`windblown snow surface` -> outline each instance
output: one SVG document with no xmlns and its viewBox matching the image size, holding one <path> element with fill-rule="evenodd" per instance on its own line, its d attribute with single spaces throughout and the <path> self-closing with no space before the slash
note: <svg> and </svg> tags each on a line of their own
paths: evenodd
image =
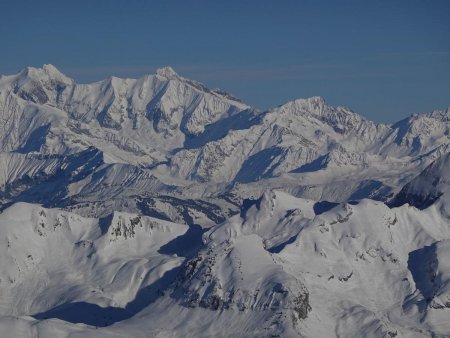
<svg viewBox="0 0 450 338">
<path fill-rule="evenodd" d="M 450 337 L 450 110 L 416 114 L 394 124 L 382 124 L 369 121 L 346 107 L 331 107 L 320 97 L 296 100 L 266 111 L 258 111 L 222 90 L 206 88 L 203 84 L 182 77 L 168 66 L 139 79 L 112 78 L 91 84 L 78 84 L 51 65 L 40 68 L 27 68 L 16 74 L 0 77 L 0 322 L 0 337 L 446 337 Z"/>
</svg>

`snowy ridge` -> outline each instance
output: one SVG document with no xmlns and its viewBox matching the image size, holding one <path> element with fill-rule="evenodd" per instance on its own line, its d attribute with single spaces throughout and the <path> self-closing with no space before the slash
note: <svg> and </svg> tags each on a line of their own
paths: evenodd
<svg viewBox="0 0 450 338">
<path fill-rule="evenodd" d="M 49 64 L 41 68 L 28 68 L 15 75 L 3 77 L 0 81 L 0 113 L 3 121 L 0 145 L 3 152 L 26 153 L 36 152 L 48 155 L 62 155 L 73 154 L 94 147 L 103 153 L 104 162 L 110 164 L 127 164 L 150 170 L 152 178 L 161 181 L 160 187 L 180 187 L 177 191 L 189 191 L 189 196 L 201 197 L 222 194 L 225 186 L 232 186 L 237 182 L 248 185 L 264 180 L 266 186 L 280 186 L 280 177 L 291 177 L 298 180 L 296 173 L 315 172 L 319 169 L 326 170 L 327 182 L 320 177 L 313 180 L 322 192 L 318 199 L 341 201 L 346 200 L 325 191 L 340 189 L 338 185 L 332 189 L 332 181 L 344 175 L 351 177 L 352 194 L 370 196 L 384 199 L 434 160 L 438 154 L 448 151 L 449 139 L 449 111 L 437 111 L 427 114 L 416 115 L 392 125 L 378 124 L 367 120 L 347 108 L 330 106 L 320 97 L 296 100 L 265 112 L 259 112 L 220 90 L 210 90 L 200 83 L 180 77 L 171 67 L 159 69 L 155 75 L 148 75 L 138 79 L 122 79 L 114 77 L 91 84 L 77 84 Z M 376 181 L 386 187 L 382 193 L 368 190 L 364 193 L 358 189 L 367 180 Z M 301 184 L 303 188 L 296 190 L 300 195 L 311 199 L 312 195 L 302 195 L 307 186 Z M 158 190 L 164 194 L 171 194 L 172 188 Z M 364 171 L 363 175 L 354 175 L 355 171 Z M 195 182 L 196 190 L 188 188 Z M 14 184 L 12 176 L 8 184 Z"/>
<path fill-rule="evenodd" d="M 11 296 L 3 301 L 3 311 L 15 309 L 15 314 L 4 312 L 4 316 L 17 315 L 21 327 L 37 324 L 41 318 L 59 318 L 66 321 L 43 320 L 51 325 L 38 324 L 38 332 L 53 335 L 60 331 L 71 332 L 75 330 L 86 336 L 95 336 L 99 333 L 92 327 L 81 325 L 76 322 L 106 326 L 102 334 L 106 337 L 119 335 L 129 331 L 140 337 L 140 332 L 168 334 L 173 327 L 177 327 L 177 336 L 237 335 L 243 329 L 251 336 L 312 336 L 316 334 L 327 336 L 380 335 L 426 337 L 432 332 L 442 335 L 448 334 L 449 281 L 447 241 L 450 235 L 447 220 L 436 205 L 423 211 L 407 206 L 391 209 L 379 202 L 364 200 L 357 205 L 341 204 L 325 212 L 311 201 L 299 199 L 282 192 L 270 191 L 242 212 L 203 234 L 169 222 L 131 214 L 115 213 L 104 221 L 83 218 L 74 214 L 18 203 L 1 214 L 2 235 L 10 244 L 3 248 L 2 270 L 6 279 L 0 287 Z M 83 271 L 83 277 L 68 281 L 69 274 L 52 274 L 55 285 L 66 285 L 59 292 L 67 303 L 62 307 L 50 302 L 57 292 L 48 285 L 31 287 L 25 283 L 43 282 L 42 267 L 49 273 L 60 270 L 62 264 L 76 271 Z M 34 292 L 19 301 L 14 290 L 21 293 L 24 288 Z M 147 294 L 143 304 L 132 300 L 135 294 Z M 0 326 L 6 332 L 19 332 L 11 325 Z M 190 241 L 191 236 L 203 238 L 203 244 Z M 235 324 L 224 333 L 224 325 L 231 321 Z M 54 254 L 59 251 L 72 252 L 71 256 Z M 35 313 L 36 320 L 21 316 Z M 155 289 L 150 282 L 162 279 Z M 58 238 L 58 247 L 53 246 L 53 238 Z M 67 265 L 70 256 L 77 260 Z M 126 286 L 128 293 L 118 292 Z M 33 243 L 25 249 L 22 243 Z M 111 274 L 116 274 L 111 285 Z"/>
<path fill-rule="evenodd" d="M 450 174 L 449 170 L 450 166 L 450 153 L 449 153 L 440 157 L 432 163 L 415 178 L 404 187 L 392 201 L 393 205 L 408 203 L 422 209 L 431 205 L 437 201 L 450 211 L 448 208 L 450 200 Z"/>
<path fill-rule="evenodd" d="M 0 77 L 0 243 L 0 337 L 257 337 L 442 337 L 450 335 L 450 249 L 450 109 L 414 115 L 391 125 L 372 122 L 345 107 L 332 107 L 320 96 L 297 100 L 260 112 L 226 92 L 180 76 L 169 66 L 137 79 L 110 78 L 90 84 L 78 84 L 50 64 L 39 68 L 29 67 L 14 75 Z"/>
</svg>

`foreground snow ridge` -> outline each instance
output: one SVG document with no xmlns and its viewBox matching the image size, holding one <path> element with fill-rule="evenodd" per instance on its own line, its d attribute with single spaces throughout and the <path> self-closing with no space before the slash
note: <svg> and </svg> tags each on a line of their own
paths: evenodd
<svg viewBox="0 0 450 338">
<path fill-rule="evenodd" d="M 392 125 L 371 122 L 346 107 L 332 107 L 319 97 L 300 99 L 260 112 L 220 89 L 209 89 L 198 82 L 181 77 L 169 66 L 138 79 L 111 78 L 91 84 L 78 84 L 50 64 L 0 78 L 0 243 L 0 337 L 450 337 L 450 109 L 413 115 Z"/>
</svg>

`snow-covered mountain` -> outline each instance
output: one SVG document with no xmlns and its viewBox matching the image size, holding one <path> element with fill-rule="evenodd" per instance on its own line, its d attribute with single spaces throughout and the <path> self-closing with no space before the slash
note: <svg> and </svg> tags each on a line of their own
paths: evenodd
<svg viewBox="0 0 450 338">
<path fill-rule="evenodd" d="M 241 194 L 235 185 L 244 186 L 243 190 L 252 191 L 255 185 L 264 189 L 268 185 L 286 189 L 297 195 L 318 200 L 345 201 L 353 195 L 386 199 L 435 159 L 449 150 L 449 111 L 438 111 L 428 114 L 416 115 L 392 125 L 378 124 L 367 120 L 347 108 L 330 106 L 320 97 L 297 100 L 261 113 L 220 90 L 210 90 L 199 83 L 180 77 L 169 66 L 138 80 L 113 78 L 91 84 L 77 84 L 50 65 L 44 65 L 42 69 L 28 68 L 15 75 L 0 78 L 0 116 L 2 120 L 0 146 L 3 157 L 12 155 L 9 166 L 0 179 L 4 186 L 13 186 L 26 175 L 32 178 L 43 175 L 31 155 L 66 158 L 96 148 L 102 159 L 97 168 L 78 176 L 77 182 L 70 182 L 73 188 L 64 197 L 73 201 L 108 200 L 115 195 L 109 191 L 106 198 L 99 196 L 85 196 L 90 190 L 82 187 L 99 184 L 100 176 L 120 175 L 121 189 L 132 190 L 137 195 L 151 192 L 151 196 L 184 192 L 195 199 L 220 195 L 224 193 Z M 344 176 L 348 190 L 345 194 L 336 193 Z M 137 182 L 146 189 L 139 190 L 132 182 Z M 294 186 L 285 180 L 298 182 Z"/>
<path fill-rule="evenodd" d="M 449 216 L 450 214 L 450 153 L 447 153 L 434 161 L 414 179 L 403 187 L 403 188 L 390 203 L 394 205 L 399 205 L 407 203 L 422 209 L 426 208 L 437 201 L 444 207 Z"/>
<path fill-rule="evenodd" d="M 347 337 L 352 336 L 421 337 L 450 335 L 449 259 L 450 223 L 450 109 L 414 115 L 391 125 L 372 122 L 345 107 L 332 107 L 319 97 L 298 100 L 261 112 L 220 89 L 210 89 L 199 83 L 182 77 L 169 66 L 139 79 L 112 78 L 91 84 L 78 84 L 49 64 L 0 78 L 0 242 L 0 336 L 93 337 L 243 336 L 250 337 Z"/>
<path fill-rule="evenodd" d="M 117 212 L 105 219 L 84 218 L 75 214 L 18 202 L 0 215 L 2 242 L 1 267 L 2 317 L 0 332 L 2 336 L 32 335 L 57 336 L 117 337 L 128 334 L 134 337 L 155 336 L 241 336 L 263 337 L 276 335 L 285 337 L 308 336 L 425 337 L 435 335 L 446 336 L 450 329 L 448 319 L 450 308 L 448 250 L 450 230 L 447 220 L 434 205 L 423 211 L 406 205 L 391 209 L 382 203 L 371 200 L 363 200 L 357 204 L 340 204 L 327 211 L 318 208 L 313 201 L 296 198 L 282 192 L 267 191 L 257 202 L 248 204 L 243 212 L 208 230 L 180 225 L 154 218 Z"/>
</svg>

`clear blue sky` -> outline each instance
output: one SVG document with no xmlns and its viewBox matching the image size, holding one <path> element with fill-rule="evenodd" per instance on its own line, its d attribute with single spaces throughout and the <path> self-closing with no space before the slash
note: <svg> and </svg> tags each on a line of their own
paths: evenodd
<svg viewBox="0 0 450 338">
<path fill-rule="evenodd" d="M 0 74 L 11 74 L 27 66 L 39 66 L 49 62 L 79 82 L 88 82 L 102 79 L 112 75 L 127 77 L 139 77 L 161 66 L 171 65 L 180 75 L 203 82 L 208 86 L 223 88 L 248 103 L 262 109 L 278 105 L 292 99 L 317 95 L 322 96 L 331 104 L 347 106 L 376 121 L 395 121 L 412 113 L 450 106 L 450 0 L 379 0 L 375 1 L 317 0 L 245 0 L 173 1 L 113 0 L 41 1 L 0 0 Z"/>
</svg>

